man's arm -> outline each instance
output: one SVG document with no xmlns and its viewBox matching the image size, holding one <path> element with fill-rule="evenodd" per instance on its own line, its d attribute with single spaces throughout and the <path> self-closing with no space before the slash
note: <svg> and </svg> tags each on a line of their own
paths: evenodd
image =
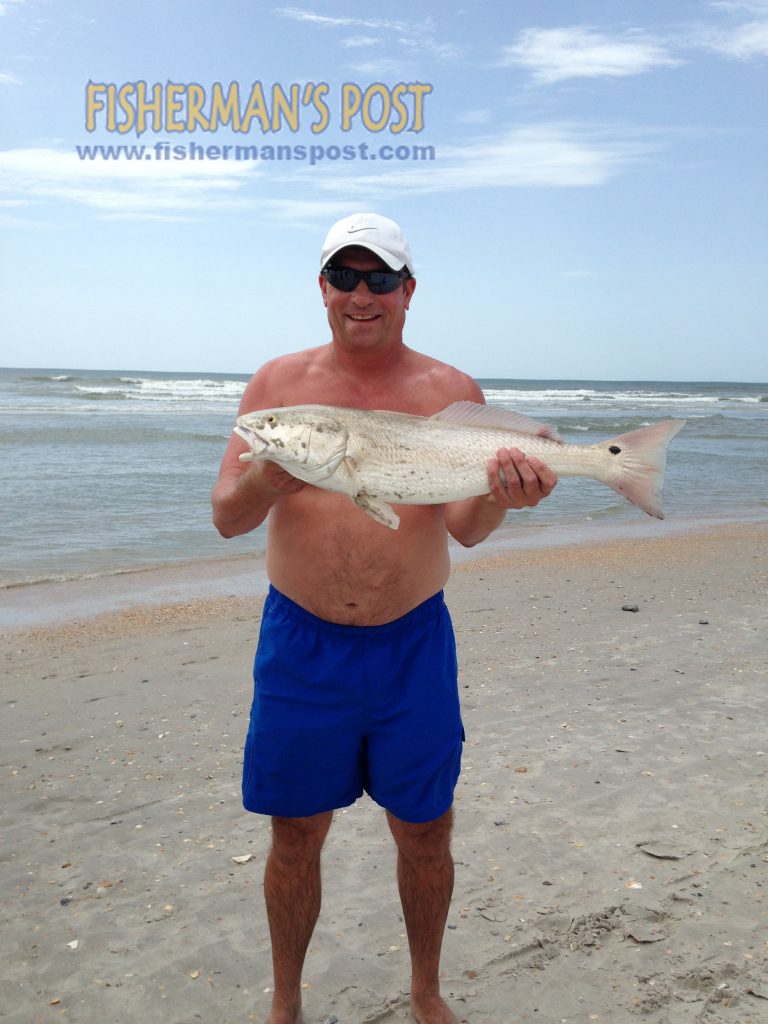
<svg viewBox="0 0 768 1024">
<path fill-rule="evenodd" d="M 213 524 L 223 537 L 229 538 L 250 532 L 264 521 L 271 507 L 283 495 L 297 492 L 307 486 L 274 463 L 267 461 L 241 463 L 239 455 L 249 450 L 244 441 L 234 433 L 229 440 L 211 496 Z M 241 400 L 238 416 L 261 408 L 270 408 L 280 404 L 274 397 L 269 370 L 265 368 L 257 373 L 248 384 Z"/>
</svg>

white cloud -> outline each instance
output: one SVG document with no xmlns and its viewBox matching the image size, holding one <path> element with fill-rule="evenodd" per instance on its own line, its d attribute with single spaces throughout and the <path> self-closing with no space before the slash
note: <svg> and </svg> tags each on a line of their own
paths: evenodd
<svg viewBox="0 0 768 1024">
<path fill-rule="evenodd" d="M 333 220 L 348 212 L 349 204 L 345 197 L 288 199 L 268 198 L 261 194 L 248 193 L 247 186 L 262 178 L 263 170 L 251 162 L 231 163 L 225 168 L 219 161 L 201 161 L 181 174 L 163 161 L 80 161 L 73 152 L 39 148 L 35 149 L 0 151 L 0 194 L 9 194 L 7 198 L 0 198 L 0 227 L 13 228 L 33 227 L 51 229 L 61 226 L 44 217 L 68 204 L 87 208 L 100 220 L 117 221 L 191 222 L 206 210 L 255 211 L 266 218 L 298 224 L 313 224 L 318 220 Z M 28 215 L 22 219 L 20 208 L 24 208 Z"/>
<path fill-rule="evenodd" d="M 3 0 L 0 3 L 0 16 L 3 16 L 12 12 L 16 8 L 24 4 L 27 0 Z"/>
<path fill-rule="evenodd" d="M 99 219 L 110 221 L 120 221 L 124 220 L 139 221 L 146 221 L 179 223 L 190 223 L 194 222 L 195 218 L 190 216 L 160 213 L 155 213 L 139 211 L 120 211 L 118 212 L 104 213 L 100 214 Z"/>
<path fill-rule="evenodd" d="M 373 46 L 379 44 L 380 40 L 376 37 L 364 36 L 356 36 L 354 37 L 348 37 L 341 40 L 341 45 L 346 48 L 361 48 Z"/>
<path fill-rule="evenodd" d="M 260 212 L 269 219 L 289 224 L 293 227 L 302 226 L 315 226 L 317 222 L 329 223 L 349 214 L 350 205 L 346 196 L 338 199 L 319 198 L 285 199 L 266 199 L 257 201 Z"/>
<path fill-rule="evenodd" d="M 361 76 L 366 76 L 373 79 L 383 79 L 387 77 L 403 77 L 405 73 L 405 67 L 402 61 L 386 57 L 349 64 L 348 69 Z"/>
<path fill-rule="evenodd" d="M 242 183 L 251 180 L 262 172 L 250 162 L 201 161 L 182 165 L 166 160 L 79 160 L 77 153 L 45 148 L 0 151 L 0 190 L 9 201 L 54 199 L 72 201 L 101 210 L 125 212 L 221 208 L 242 205 L 242 198 L 237 194 Z"/>
<path fill-rule="evenodd" d="M 612 37 L 581 26 L 547 29 L 530 28 L 520 32 L 515 43 L 504 47 L 500 63 L 504 66 L 518 66 L 528 69 L 537 83 L 548 84 L 576 77 L 615 77 L 642 74 L 656 67 L 678 65 L 681 60 L 672 56 L 663 43 L 639 31 L 626 32 L 621 36 Z"/>
<path fill-rule="evenodd" d="M 353 164 L 324 164 L 322 169 L 302 163 L 284 164 L 203 160 L 196 162 L 107 160 L 81 161 L 75 152 L 46 148 L 0 151 L 0 204 L 10 207 L 23 203 L 40 204 L 48 201 L 81 205 L 111 218 L 174 219 L 206 210 L 256 210 L 282 218 L 288 210 L 304 222 L 316 216 L 326 217 L 348 207 L 351 197 L 371 199 L 394 195 L 460 192 L 482 188 L 583 187 L 602 185 L 649 157 L 658 147 L 651 141 L 637 139 L 617 129 L 612 133 L 589 126 L 546 124 L 516 128 L 438 148 L 435 161 L 358 160 Z M 295 194 L 300 183 L 301 200 L 280 197 Z"/>
<path fill-rule="evenodd" d="M 35 179 L 58 180 L 94 180 L 98 179 L 136 181 L 150 181 L 154 185 L 165 181 L 171 183 L 230 179 L 249 173 L 247 163 L 205 160 L 182 162 L 161 159 L 147 161 L 140 159 L 80 159 L 75 151 L 58 150 L 47 148 L 30 148 L 0 151 L 0 172 L 4 177 L 14 175 L 21 177 L 26 174 Z"/>
<path fill-rule="evenodd" d="M 14 73 L 0 71 L 0 86 L 5 85 L 20 85 L 21 81 Z"/>
<path fill-rule="evenodd" d="M 716 9 L 722 9 L 740 12 L 745 11 L 751 14 L 768 14 L 768 0 L 710 0 L 709 6 Z"/>
<path fill-rule="evenodd" d="M 569 279 L 578 280 L 589 280 L 597 277 L 598 276 L 596 272 L 592 270 L 582 269 L 576 269 L 572 270 L 567 270 L 563 272 L 562 276 Z"/>
<path fill-rule="evenodd" d="M 748 22 L 732 28 L 708 28 L 702 31 L 700 39 L 701 46 L 727 57 L 744 60 L 768 55 L 768 18 Z"/>
<path fill-rule="evenodd" d="M 279 16 L 288 18 L 296 21 L 315 24 L 325 27 L 357 27 L 373 29 L 390 29 L 401 32 L 410 30 L 406 22 L 371 18 L 336 17 L 321 15 L 298 8 L 279 8 L 273 12 Z"/>
<path fill-rule="evenodd" d="M 517 128 L 494 136 L 483 137 L 456 145 L 439 148 L 435 161 L 377 163 L 377 173 L 362 174 L 358 163 L 355 175 L 322 178 L 317 183 L 321 190 L 374 197 L 396 193 L 439 193 L 491 188 L 548 187 L 581 187 L 602 185 L 630 167 L 648 158 L 656 148 L 653 144 L 622 137 L 608 137 L 606 133 L 592 129 L 558 125 L 542 125 Z M 307 180 L 307 172 L 302 172 L 303 181 Z"/>
<path fill-rule="evenodd" d="M 458 115 L 457 119 L 460 123 L 471 124 L 481 124 L 488 123 L 491 119 L 491 112 L 486 109 L 475 109 L 466 111 Z"/>
<path fill-rule="evenodd" d="M 717 53 L 722 56 L 743 60 L 759 57 L 768 56 L 768 0 L 710 0 L 709 7 L 733 15 L 730 25 L 708 25 L 698 32 L 694 45 Z M 735 18 L 743 19 L 735 24 Z M 744 21 L 744 16 L 750 20 Z"/>
<path fill-rule="evenodd" d="M 427 56 L 441 61 L 454 59 L 462 54 L 460 48 L 452 43 L 439 42 L 435 37 L 435 24 L 432 18 L 427 18 L 420 22 L 411 22 L 389 19 L 322 15 L 296 7 L 274 9 L 277 16 L 304 23 L 317 25 L 321 28 L 354 28 L 398 33 L 398 38 L 393 41 L 402 47 L 416 52 L 422 60 Z M 341 45 L 348 48 L 372 45 L 381 41 L 366 35 L 359 35 L 341 40 Z"/>
<path fill-rule="evenodd" d="M 398 41 L 402 46 L 415 52 L 421 57 L 427 56 L 446 61 L 454 60 L 462 56 L 462 50 L 453 43 L 440 43 L 433 38 L 431 29 L 428 27 L 409 37 L 402 37 Z"/>
</svg>

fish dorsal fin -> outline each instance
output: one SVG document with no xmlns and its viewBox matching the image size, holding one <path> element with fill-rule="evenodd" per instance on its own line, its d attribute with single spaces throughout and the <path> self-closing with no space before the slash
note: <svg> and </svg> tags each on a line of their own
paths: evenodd
<svg viewBox="0 0 768 1024">
<path fill-rule="evenodd" d="M 514 430 L 518 432 L 559 441 L 560 437 L 556 430 L 552 427 L 521 414 L 508 410 L 469 401 L 459 401 L 451 404 L 431 417 L 431 419 L 457 424 Z"/>
</svg>

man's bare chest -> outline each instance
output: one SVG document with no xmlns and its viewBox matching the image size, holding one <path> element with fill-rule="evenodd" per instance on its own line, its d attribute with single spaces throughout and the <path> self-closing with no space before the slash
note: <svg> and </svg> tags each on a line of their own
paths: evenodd
<svg viewBox="0 0 768 1024">
<path fill-rule="evenodd" d="M 373 383 L 369 386 L 350 386 L 346 381 L 300 382 L 282 388 L 281 405 L 296 405 L 317 404 L 361 409 L 398 411 L 415 415 L 430 415 L 442 408 L 445 403 L 436 402 L 434 393 L 423 380 L 403 380 L 397 387 L 381 387 Z"/>
</svg>

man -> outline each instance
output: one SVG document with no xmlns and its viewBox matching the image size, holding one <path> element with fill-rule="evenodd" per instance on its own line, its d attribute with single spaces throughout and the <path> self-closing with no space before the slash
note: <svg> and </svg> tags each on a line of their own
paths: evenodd
<svg viewBox="0 0 768 1024">
<path fill-rule="evenodd" d="M 400 506 L 397 532 L 380 526 L 345 497 L 304 484 L 272 462 L 239 462 L 246 445 L 235 435 L 230 439 L 212 496 L 214 524 L 225 538 L 247 533 L 268 518 L 267 572 L 272 585 L 265 607 L 254 672 L 256 687 L 246 748 L 242 795 L 247 809 L 272 815 L 272 845 L 265 871 L 265 894 L 273 953 L 274 998 L 267 1024 L 298 1024 L 301 1020 L 301 970 L 320 907 L 320 853 L 335 808 L 350 804 L 365 790 L 384 807 L 398 851 L 398 879 L 412 965 L 411 1013 L 418 1024 L 459 1024 L 438 990 L 440 950 L 453 886 L 453 864 L 450 852 L 453 791 L 458 776 L 463 735 L 459 713 L 454 640 L 441 592 L 449 573 L 448 535 L 467 547 L 482 541 L 501 523 L 507 510 L 535 505 L 555 487 L 556 477 L 541 461 L 504 448 L 488 464 L 489 494 L 444 505 Z M 311 403 L 429 415 L 458 400 L 484 401 L 473 378 L 405 346 L 402 327 L 417 284 L 409 247 L 397 223 L 370 212 L 345 218 L 331 227 L 322 249 L 319 284 L 332 335 L 328 344 L 272 360 L 260 369 L 246 387 L 238 412 Z"/>
</svg>

